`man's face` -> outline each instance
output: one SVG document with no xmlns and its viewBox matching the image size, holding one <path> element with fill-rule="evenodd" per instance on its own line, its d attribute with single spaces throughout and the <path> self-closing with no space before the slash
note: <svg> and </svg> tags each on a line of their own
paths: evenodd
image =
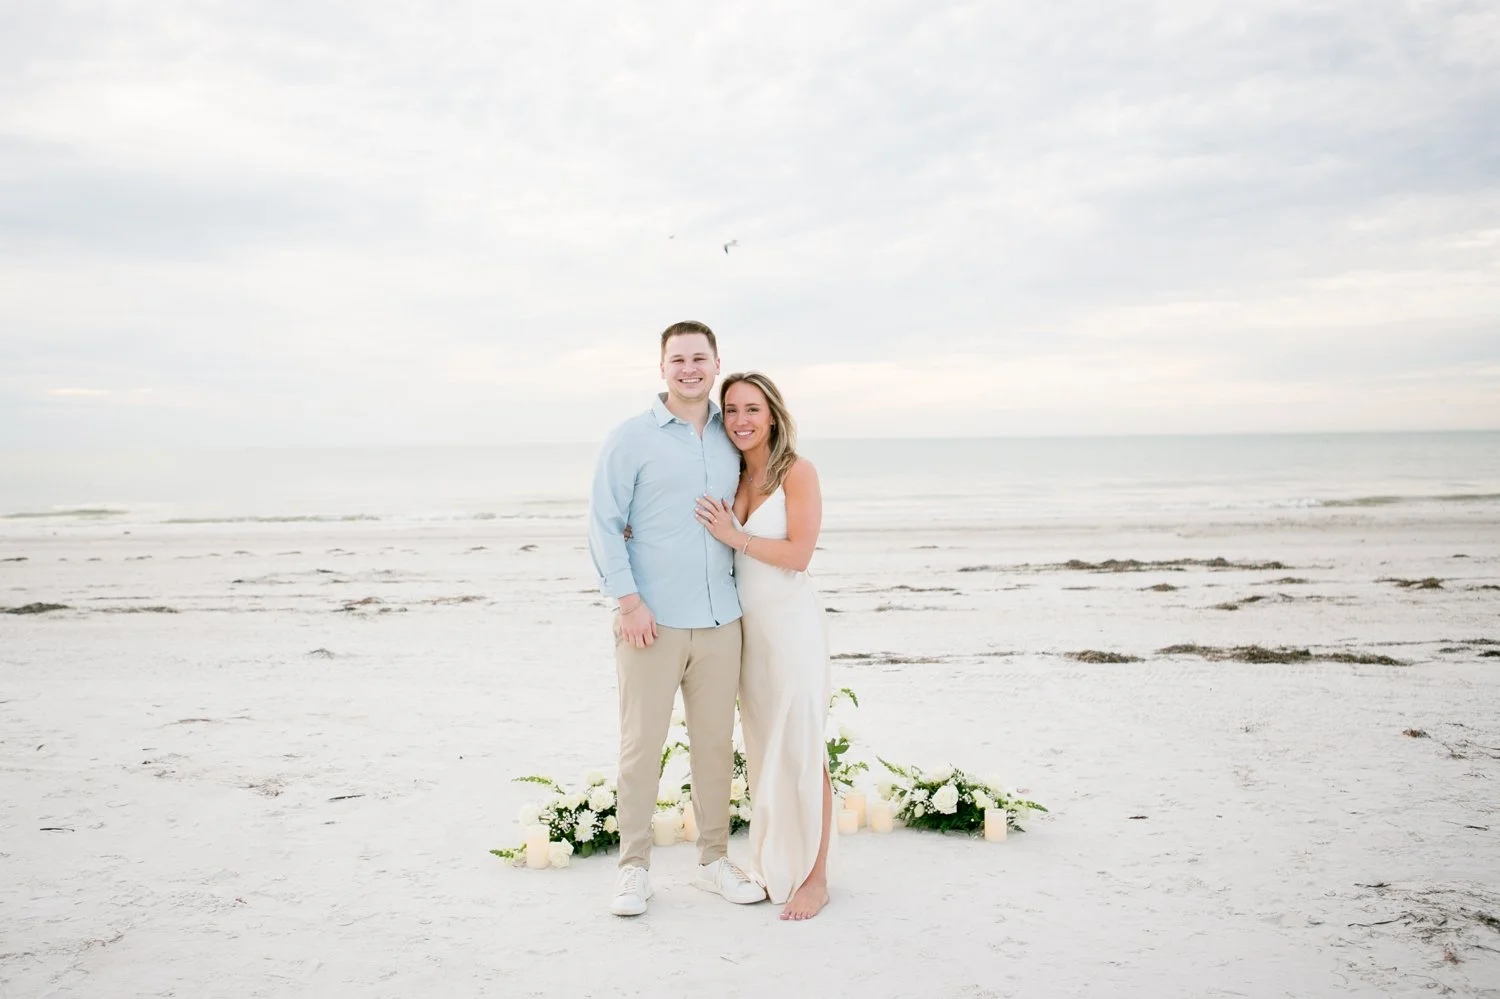
<svg viewBox="0 0 1500 999">
<path fill-rule="evenodd" d="M 667 342 L 661 365 L 661 372 L 670 396 L 685 403 L 698 403 L 709 397 L 720 370 L 720 363 L 706 336 L 699 333 L 674 335 Z"/>
</svg>

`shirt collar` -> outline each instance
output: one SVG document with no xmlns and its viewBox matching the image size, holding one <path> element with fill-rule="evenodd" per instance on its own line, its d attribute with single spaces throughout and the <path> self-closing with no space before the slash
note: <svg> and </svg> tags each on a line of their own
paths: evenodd
<svg viewBox="0 0 1500 999">
<path fill-rule="evenodd" d="M 686 422 L 670 412 L 665 403 L 667 397 L 666 393 L 658 393 L 653 400 L 652 410 L 659 427 L 663 427 L 674 421 L 686 425 Z M 709 423 L 717 419 L 722 419 L 719 405 L 714 400 L 709 399 Z"/>
</svg>

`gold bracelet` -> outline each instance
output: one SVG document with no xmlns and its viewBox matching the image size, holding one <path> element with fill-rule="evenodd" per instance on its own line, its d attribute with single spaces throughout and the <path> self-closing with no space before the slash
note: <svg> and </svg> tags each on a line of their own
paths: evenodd
<svg viewBox="0 0 1500 999">
<path fill-rule="evenodd" d="M 747 534 L 745 541 L 741 549 L 741 554 L 748 557 L 748 549 L 753 536 Z"/>
</svg>

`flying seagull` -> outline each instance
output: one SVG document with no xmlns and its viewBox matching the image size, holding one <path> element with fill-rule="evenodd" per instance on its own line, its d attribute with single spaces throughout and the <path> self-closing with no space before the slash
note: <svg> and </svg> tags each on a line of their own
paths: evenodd
<svg viewBox="0 0 1500 999">
<path fill-rule="evenodd" d="M 723 245 L 724 254 L 728 254 L 731 247 L 738 247 L 739 245 L 737 239 L 733 239 Z"/>
</svg>

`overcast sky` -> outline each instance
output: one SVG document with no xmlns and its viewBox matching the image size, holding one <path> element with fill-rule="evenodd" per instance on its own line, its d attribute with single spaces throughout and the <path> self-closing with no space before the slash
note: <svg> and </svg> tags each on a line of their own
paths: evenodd
<svg viewBox="0 0 1500 999">
<path fill-rule="evenodd" d="M 1500 7 L 1489 0 L 803 4 L 599 3 L 22 3 L 0 5 L 0 447 L 595 440 L 658 389 L 656 334 L 672 320 L 698 318 L 718 330 L 725 371 L 756 367 L 782 382 L 808 436 L 852 436 L 1500 428 Z"/>
</svg>

